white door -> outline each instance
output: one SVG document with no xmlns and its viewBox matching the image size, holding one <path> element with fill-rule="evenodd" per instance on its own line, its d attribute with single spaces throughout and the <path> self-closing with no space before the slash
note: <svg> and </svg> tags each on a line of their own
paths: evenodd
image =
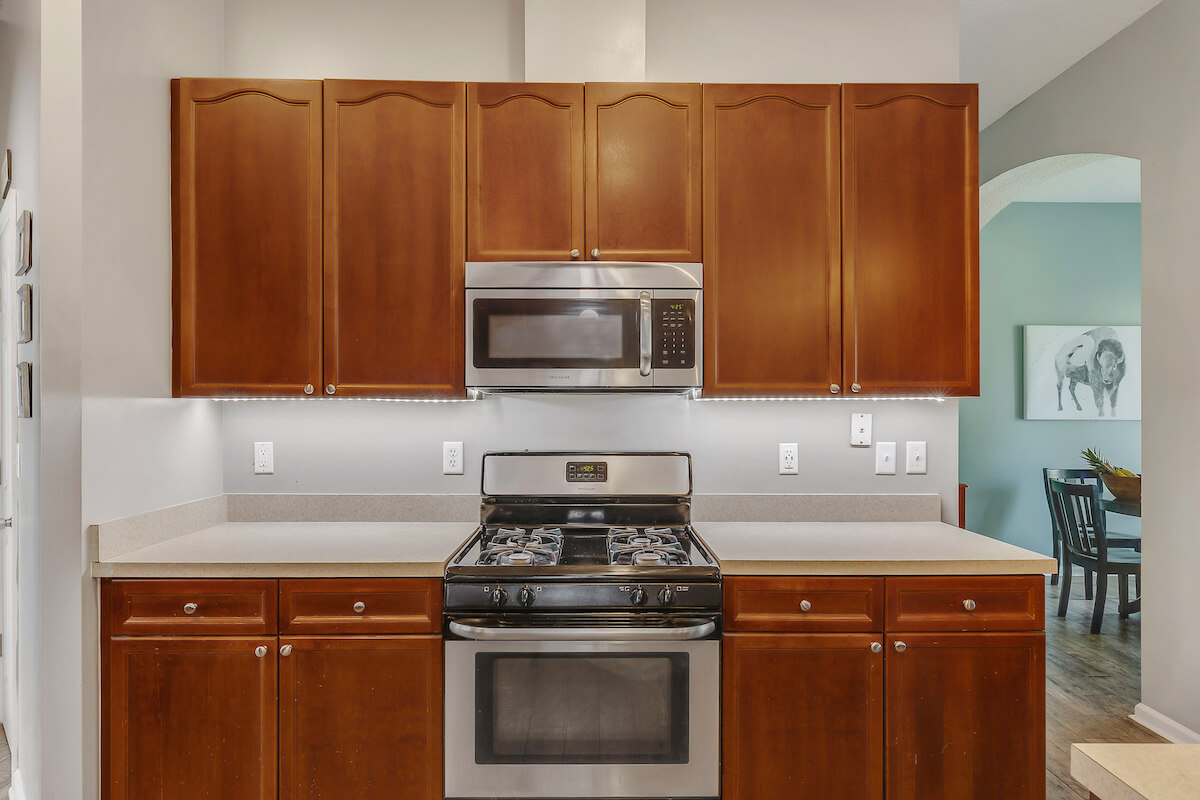
<svg viewBox="0 0 1200 800">
<path fill-rule="evenodd" d="M 0 717 L 13 751 L 17 734 L 15 701 L 17 696 L 16 654 L 17 584 L 16 486 L 17 480 L 16 405 L 15 378 L 17 358 L 14 320 L 18 306 L 14 273 L 18 247 L 17 192 L 13 189 L 0 207 Z"/>
</svg>

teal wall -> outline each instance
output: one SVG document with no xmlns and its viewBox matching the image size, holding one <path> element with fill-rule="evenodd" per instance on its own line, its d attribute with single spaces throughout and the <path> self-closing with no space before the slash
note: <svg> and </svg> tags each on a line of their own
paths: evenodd
<svg viewBox="0 0 1200 800">
<path fill-rule="evenodd" d="M 982 229 L 980 245 L 981 347 L 981 397 L 960 400 L 960 481 L 967 484 L 967 528 L 1037 551 L 1050 553 L 1048 512 L 1041 480 L 1042 467 L 1084 467 L 1078 453 L 1087 446 L 1098 447 L 1109 461 L 1141 472 L 1141 422 L 1129 421 L 1027 421 L 1023 419 L 1023 326 L 1027 324 L 1109 325 L 1140 325 L 1141 291 L 1140 260 L 1141 241 L 1140 204 L 1012 203 Z M 1124 517 L 1109 520 L 1113 528 L 1135 529 L 1137 522 Z"/>
</svg>

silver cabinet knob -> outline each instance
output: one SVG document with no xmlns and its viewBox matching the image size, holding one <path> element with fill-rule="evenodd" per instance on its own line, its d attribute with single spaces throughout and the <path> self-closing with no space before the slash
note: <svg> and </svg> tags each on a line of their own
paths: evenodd
<svg viewBox="0 0 1200 800">
<path fill-rule="evenodd" d="M 902 641 L 897 641 L 894 643 L 894 647 L 897 652 L 904 652 L 907 648 L 906 644 Z"/>
<path fill-rule="evenodd" d="M 840 385 L 836 384 L 830 384 L 830 390 L 832 394 L 838 394 L 840 391 Z"/>
<path fill-rule="evenodd" d="M 256 657 L 262 658 L 266 656 L 268 649 L 265 645 L 260 645 L 255 648 L 254 653 Z"/>
<path fill-rule="evenodd" d="M 599 259 L 600 255 L 600 252 L 598 248 L 594 248 L 591 252 L 591 257 L 595 260 Z"/>
<path fill-rule="evenodd" d="M 812 606 L 810 601 L 806 600 L 802 600 L 799 605 L 800 610 L 803 612 L 808 612 Z"/>
<path fill-rule="evenodd" d="M 963 606 L 966 611 L 970 612 L 976 610 L 976 604 L 974 600 L 970 599 L 963 600 Z"/>
<path fill-rule="evenodd" d="M 184 604 L 183 609 L 184 613 L 188 615 L 194 614 L 198 609 L 197 604 L 193 602 L 189 602 Z"/>
<path fill-rule="evenodd" d="M 878 642 L 872 642 L 870 646 L 871 652 L 877 654 L 883 651 L 883 647 L 882 643 Z"/>
<path fill-rule="evenodd" d="M 570 257 L 573 259 L 578 259 L 581 254 L 580 250 L 576 249 L 572 249 L 570 252 Z"/>
<path fill-rule="evenodd" d="M 336 388 L 334 384 L 328 384 L 325 388 L 326 394 L 332 395 L 336 393 Z"/>
<path fill-rule="evenodd" d="M 304 394 L 311 395 L 315 391 L 314 387 L 311 383 L 306 385 L 304 388 Z"/>
<path fill-rule="evenodd" d="M 286 644 L 281 646 L 279 651 L 281 656 L 285 657 L 290 656 L 293 651 L 293 646 L 290 644 Z"/>
<path fill-rule="evenodd" d="M 354 612 L 360 614 L 365 611 L 365 603 L 361 601 L 358 601 L 353 604 L 353 608 Z"/>
<path fill-rule="evenodd" d="M 851 389 L 852 392 L 856 393 L 860 392 L 862 387 L 859 383 L 856 382 L 852 384 Z"/>
</svg>

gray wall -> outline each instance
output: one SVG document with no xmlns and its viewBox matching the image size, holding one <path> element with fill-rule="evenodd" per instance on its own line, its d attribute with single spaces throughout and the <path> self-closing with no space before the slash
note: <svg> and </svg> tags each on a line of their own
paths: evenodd
<svg viewBox="0 0 1200 800">
<path fill-rule="evenodd" d="M 1194 575 L 1200 556 L 1193 482 L 1197 462 L 1189 432 L 1200 393 L 1200 369 L 1196 369 L 1196 297 L 1200 295 L 1200 272 L 1196 268 L 1196 220 L 1200 218 L 1200 152 L 1195 131 L 1200 130 L 1200 106 L 1191 101 L 1200 82 L 1200 50 L 1196 46 L 1196 31 L 1200 29 L 1200 4 L 1192 0 L 1166 0 L 984 131 L 981 140 L 981 180 L 986 181 L 1010 169 L 1041 158 L 1072 153 L 1108 153 L 1142 160 L 1142 298 L 1144 379 L 1143 462 L 1145 482 L 1143 499 L 1144 563 L 1142 701 L 1136 715 L 1165 729 L 1176 723 L 1175 736 L 1200 742 L 1200 638 L 1195 635 L 1195 610 L 1200 607 L 1200 583 Z"/>
<path fill-rule="evenodd" d="M 967 520 L 969 529 L 1049 554 L 1048 512 L 1042 487 L 1041 467 L 1084 467 L 1078 453 L 1086 447 L 1097 447 L 1109 460 L 1139 472 L 1141 463 L 1141 425 L 1134 421 L 1058 421 L 1024 420 L 1023 326 L 1027 324 L 1135 325 L 1140 323 L 1141 298 L 1140 275 L 1141 222 L 1139 204 L 1017 203 L 1010 205 L 981 230 L 981 397 L 960 400 L 960 479 L 968 485 Z M 1135 527 L 1128 519 L 1112 518 L 1127 530 Z M 1081 402 L 1090 402 L 1090 389 L 1080 388 Z"/>
<path fill-rule="evenodd" d="M 693 456 L 695 492 L 709 493 L 941 493 L 944 519 L 953 520 L 957 512 L 958 401 L 691 401 L 678 397 L 515 395 L 461 403 L 398 403 L 349 400 L 224 402 L 224 471 L 226 492 L 365 493 L 479 493 L 479 457 L 488 450 L 549 449 L 656 449 L 689 451 Z M 905 440 L 928 441 L 928 475 L 874 476 L 874 450 L 849 447 L 850 415 L 854 410 L 873 413 L 875 440 L 896 441 L 902 455 Z M 467 472 L 462 476 L 441 475 L 441 441 L 464 441 Z M 251 454 L 253 441 L 275 442 L 275 475 L 253 475 Z M 781 441 L 800 444 L 800 475 L 778 476 L 778 445 Z"/>
</svg>

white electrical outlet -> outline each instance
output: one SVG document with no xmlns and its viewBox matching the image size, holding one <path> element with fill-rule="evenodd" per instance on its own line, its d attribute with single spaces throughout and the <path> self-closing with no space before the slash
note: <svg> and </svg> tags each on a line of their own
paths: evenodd
<svg viewBox="0 0 1200 800">
<path fill-rule="evenodd" d="M 927 474 L 926 441 L 910 441 L 906 443 L 906 474 Z"/>
<path fill-rule="evenodd" d="M 872 440 L 872 414 L 866 413 L 852 413 L 851 418 L 851 436 L 850 445 L 856 447 L 870 447 Z"/>
<path fill-rule="evenodd" d="M 875 471 L 877 475 L 892 475 L 896 474 L 896 442 L 881 442 L 876 443 L 876 462 Z"/>
<path fill-rule="evenodd" d="M 254 474 L 273 474 L 274 469 L 273 448 L 273 442 L 255 442 L 253 446 L 254 460 Z"/>
<path fill-rule="evenodd" d="M 798 474 L 798 443 L 779 443 L 779 474 L 784 475 L 794 475 Z"/>
<path fill-rule="evenodd" d="M 442 464 L 443 474 L 450 475 L 460 475 L 464 474 L 464 467 L 463 446 L 463 442 L 443 442 L 443 462 Z"/>
</svg>

